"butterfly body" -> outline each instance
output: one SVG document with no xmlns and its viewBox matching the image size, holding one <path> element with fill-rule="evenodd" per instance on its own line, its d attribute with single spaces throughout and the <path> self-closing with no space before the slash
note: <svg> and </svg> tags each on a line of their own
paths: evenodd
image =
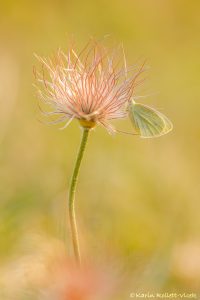
<svg viewBox="0 0 200 300">
<path fill-rule="evenodd" d="M 173 126 L 171 122 L 165 115 L 158 111 L 146 105 L 141 104 L 137 103 L 133 100 L 129 103 L 128 109 L 128 113 L 135 131 L 143 138 L 149 138 L 158 137 L 163 135 L 166 134 L 172 130 Z"/>
</svg>

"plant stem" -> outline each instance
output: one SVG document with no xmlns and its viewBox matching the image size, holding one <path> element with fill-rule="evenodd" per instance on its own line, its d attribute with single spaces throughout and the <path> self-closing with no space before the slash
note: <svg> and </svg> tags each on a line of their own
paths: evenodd
<svg viewBox="0 0 200 300">
<path fill-rule="evenodd" d="M 74 202 L 75 198 L 76 185 L 81 163 L 86 145 L 88 138 L 90 128 L 83 128 L 83 133 L 82 138 L 75 165 L 71 180 L 69 192 L 69 216 L 71 233 L 73 248 L 76 260 L 79 266 L 81 262 L 80 250 L 79 247 L 79 243 L 77 227 L 76 219 Z"/>
</svg>

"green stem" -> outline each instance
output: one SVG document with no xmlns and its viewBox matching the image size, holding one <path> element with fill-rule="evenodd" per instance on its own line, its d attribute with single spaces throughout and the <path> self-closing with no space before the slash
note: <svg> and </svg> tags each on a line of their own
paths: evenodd
<svg viewBox="0 0 200 300">
<path fill-rule="evenodd" d="M 86 145 L 88 139 L 89 129 L 87 128 L 83 128 L 83 133 L 81 142 L 76 161 L 74 169 L 71 180 L 69 192 L 69 216 L 71 233 L 74 253 L 77 262 L 80 266 L 81 260 L 80 251 L 79 247 L 79 243 L 77 227 L 76 219 L 74 202 L 75 198 L 76 185 L 81 163 Z"/>
</svg>

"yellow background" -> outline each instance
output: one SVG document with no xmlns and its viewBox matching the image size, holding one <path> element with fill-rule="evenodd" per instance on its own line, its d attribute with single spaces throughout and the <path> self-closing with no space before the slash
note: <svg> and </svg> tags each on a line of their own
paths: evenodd
<svg viewBox="0 0 200 300">
<path fill-rule="evenodd" d="M 59 47 L 66 50 L 72 35 L 79 49 L 85 45 L 91 35 L 101 40 L 107 34 L 114 45 L 123 42 L 129 65 L 141 58 L 147 58 L 149 67 L 147 80 L 138 91 L 138 95 L 150 95 L 140 101 L 163 111 L 174 123 L 174 132 L 160 138 L 147 140 L 127 135 L 109 136 L 103 128 L 97 128 L 92 132 L 82 166 L 77 193 L 77 211 L 83 256 L 95 261 L 110 261 L 111 266 L 125 279 L 126 284 L 121 291 L 124 295 L 118 299 L 128 299 L 128 295 L 137 289 L 141 292 L 145 290 L 187 292 L 198 292 L 200 285 L 200 202 L 200 44 L 200 1 L 167 0 L 55 1 L 8 1 L 1 2 L 0 21 L 0 198 L 0 249 L 2 270 L 0 274 L 5 285 L 5 274 L 13 274 L 10 269 L 19 267 L 18 260 L 30 251 L 35 252 L 40 246 L 40 241 L 32 243 L 32 239 L 50 241 L 65 238 L 68 250 L 69 236 L 65 231 L 67 196 L 67 190 L 80 138 L 81 131 L 75 120 L 65 131 L 58 131 L 58 127 L 46 126 L 38 121 L 36 94 L 32 84 L 34 80 L 32 69 L 37 62 L 33 54 L 48 56 Z M 131 130 L 130 121 L 117 122 L 118 128 Z M 11 280 L 8 285 L 12 286 L 15 280 Z"/>
</svg>

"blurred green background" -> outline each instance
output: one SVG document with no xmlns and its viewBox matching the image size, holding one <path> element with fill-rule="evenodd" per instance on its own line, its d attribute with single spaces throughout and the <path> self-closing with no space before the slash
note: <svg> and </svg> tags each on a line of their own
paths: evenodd
<svg viewBox="0 0 200 300">
<path fill-rule="evenodd" d="M 105 35 L 110 34 L 109 40 L 116 44 L 123 42 L 127 58 L 128 64 L 133 64 L 138 58 L 146 57 L 151 68 L 148 72 L 148 79 L 138 91 L 138 95 L 149 95 L 143 102 L 161 110 L 171 119 L 174 125 L 173 132 L 159 139 L 145 140 L 126 135 L 109 136 L 103 128 L 97 128 L 92 132 L 82 167 L 77 195 L 77 210 L 83 255 L 95 261 L 109 261 L 126 281 L 121 299 L 127 299 L 130 292 L 145 290 L 187 292 L 200 292 L 200 202 L 200 175 L 199 171 L 200 155 L 200 31 L 200 1 L 166 0 L 59 1 L 14 1 L 1 1 L 0 20 L 0 99 L 1 103 L 0 116 L 0 245 L 1 281 L 5 283 L 5 275 L 13 268 L 19 268 L 18 260 L 29 252 L 39 251 L 40 239 L 48 241 L 65 238 L 68 250 L 68 235 L 65 231 L 66 216 L 67 190 L 80 138 L 80 130 L 76 121 L 62 132 L 57 127 L 42 125 L 37 119 L 37 104 L 33 81 L 32 67 L 37 63 L 32 53 L 48 56 L 59 47 L 67 50 L 69 39 L 73 36 L 79 49 L 85 45 L 91 35 L 101 40 Z M 132 130 L 128 120 L 119 123 L 117 127 Z"/>
</svg>

